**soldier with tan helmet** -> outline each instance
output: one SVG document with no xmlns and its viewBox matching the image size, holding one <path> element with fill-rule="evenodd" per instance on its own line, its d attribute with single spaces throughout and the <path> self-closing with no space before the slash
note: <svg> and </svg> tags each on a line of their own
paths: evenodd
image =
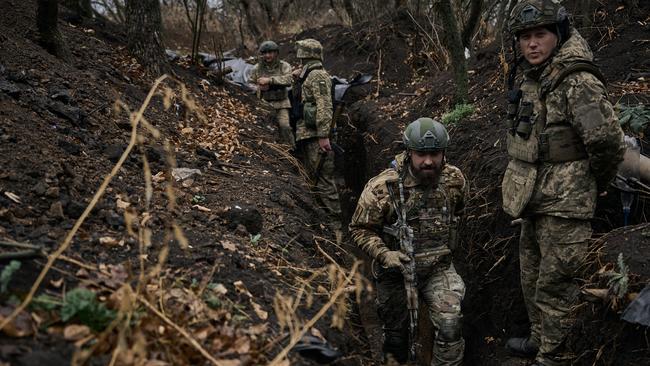
<svg viewBox="0 0 650 366">
<path fill-rule="evenodd" d="M 429 118 L 420 118 L 407 126 L 403 134 L 403 140 L 406 151 L 396 156 L 394 168 L 387 169 L 369 181 L 359 199 L 357 207 L 349 227 L 353 240 L 373 261 L 379 318 L 383 323 L 384 339 L 383 352 L 399 362 L 405 362 L 412 351 L 417 352 L 412 312 L 417 310 L 419 296 L 427 306 L 428 314 L 421 315 L 430 317 L 435 331 L 431 365 L 440 366 L 462 365 L 465 343 L 461 333 L 462 327 L 461 302 L 465 293 L 465 284 L 456 272 L 451 259 L 451 249 L 455 245 L 458 219 L 463 213 L 469 186 L 459 168 L 446 163 L 445 152 L 449 142 L 448 133 L 442 124 Z M 409 244 L 410 249 L 404 250 L 405 244 Z"/>
<path fill-rule="evenodd" d="M 587 43 L 570 24 L 566 10 L 555 0 L 524 0 L 515 6 L 509 18 L 509 27 L 515 51 L 520 50 L 522 57 L 516 60 L 509 79 L 507 151 L 511 159 L 502 182 L 503 205 L 505 212 L 522 222 L 519 248 L 521 284 L 531 326 L 529 337 L 508 339 L 506 346 L 512 352 L 536 357 L 535 365 L 554 366 L 569 365 L 575 356 L 567 348 L 566 338 L 573 323 L 569 309 L 577 303 L 579 270 L 587 255 L 587 242 L 592 233 L 590 221 L 594 216 L 597 196 L 603 194 L 616 173 L 624 152 L 623 135 L 607 96 L 602 74 L 593 63 L 593 55 Z M 515 82 L 517 68 L 523 69 L 523 77 L 519 83 Z"/>
<path fill-rule="evenodd" d="M 288 96 L 288 88 L 292 85 L 293 79 L 291 73 L 291 66 L 286 62 L 279 59 L 279 47 L 274 41 L 264 41 L 259 48 L 260 59 L 251 72 L 250 80 L 257 85 L 259 92 L 260 98 L 269 103 L 274 108 L 275 118 L 278 123 L 281 143 L 288 145 L 291 150 L 295 149 L 295 140 L 292 129 L 290 125 L 289 112 L 291 106 Z"/>
<path fill-rule="evenodd" d="M 336 232 L 337 238 L 340 242 L 341 211 L 338 192 L 335 181 L 334 155 L 330 139 L 332 126 L 333 111 L 331 89 L 332 85 L 330 76 L 324 68 L 322 63 L 323 57 L 322 45 L 316 39 L 305 39 L 297 42 L 297 57 L 301 62 L 301 68 L 293 72 L 295 80 L 294 90 L 300 90 L 303 107 L 302 117 L 296 124 L 296 139 L 303 153 L 304 163 L 312 179 L 312 187 L 321 203 L 328 214 L 330 220 L 329 224 Z"/>
</svg>

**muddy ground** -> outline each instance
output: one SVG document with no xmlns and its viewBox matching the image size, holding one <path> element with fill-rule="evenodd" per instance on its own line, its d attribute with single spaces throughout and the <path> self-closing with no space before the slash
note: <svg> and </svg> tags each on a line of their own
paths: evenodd
<svg viewBox="0 0 650 366">
<path fill-rule="evenodd" d="M 167 247 L 171 252 L 156 280 L 148 282 L 145 298 L 160 300 L 171 319 L 181 325 L 216 358 L 244 365 L 267 364 L 288 342 L 276 311 L 278 295 L 306 294 L 294 314 L 302 323 L 313 316 L 330 298 L 338 282 L 326 274 L 314 274 L 334 261 L 349 269 L 357 254 L 351 244 L 334 245 L 293 156 L 274 143 L 276 135 L 264 107 L 232 85 L 219 86 L 199 69 L 174 64 L 175 77 L 185 83 L 200 112 L 184 103 L 178 83 L 165 81 L 174 94 L 157 93 L 144 115 L 163 137 L 141 130 L 143 137 L 79 231 L 66 255 L 75 261 L 58 261 L 38 291 L 58 298 L 81 283 L 108 299 L 124 281 L 136 288 L 143 252 L 145 269 L 153 268 Z M 33 2 L 5 1 L 0 6 L 0 141 L 0 239 L 42 245 L 48 253 L 60 245 L 126 147 L 132 130 L 127 115 L 114 107 L 117 98 L 135 110 L 141 105 L 153 81 L 125 51 L 124 33 L 117 26 L 89 21 L 71 25 L 68 11 L 62 11 L 60 25 L 73 54 L 70 63 L 55 59 L 36 44 Z M 530 361 L 507 356 L 502 347 L 506 337 L 525 334 L 528 326 L 519 288 L 516 232 L 500 209 L 499 182 L 507 161 L 503 141 L 503 73 L 499 62 L 500 46 L 494 45 L 476 51 L 470 63 L 470 95 L 477 112 L 449 128 L 453 140 L 447 159 L 462 169 L 471 183 L 470 211 L 463 224 L 462 247 L 453 255 L 468 287 L 465 302 L 466 365 L 526 365 Z M 386 167 L 399 148 L 399 132 L 405 124 L 422 115 L 440 116 L 450 108 L 453 85 L 449 72 L 437 70 L 420 29 L 407 14 L 397 13 L 351 29 L 333 25 L 292 36 L 281 44 L 291 60 L 291 40 L 314 36 L 325 45 L 325 66 L 333 73 L 347 78 L 357 71 L 375 75 L 374 82 L 351 93 L 339 136 L 348 156 L 341 162 L 343 181 L 341 188 L 345 219 L 349 218 L 366 180 Z M 597 16 L 591 28 L 580 30 L 586 35 L 608 80 L 612 101 L 647 98 L 648 84 L 634 75 L 650 65 L 647 39 L 650 9 L 646 3 L 636 12 L 617 11 L 614 3 L 594 9 Z M 617 320 L 622 307 L 600 302 L 586 302 L 574 337 L 580 365 L 640 365 L 650 362 L 646 330 Z M 0 360 L 14 365 L 67 365 L 76 349 L 96 344 L 92 364 L 106 364 L 119 337 L 113 332 L 104 339 L 96 332 L 84 343 L 66 339 L 66 324 L 57 315 L 30 308 L 32 333 L 23 339 L 0 334 Z M 592 274 L 615 261 L 621 251 L 635 276 L 629 292 L 638 292 L 649 279 L 646 228 L 611 230 L 621 225 L 616 191 L 598 205 L 597 238 L 592 271 L 585 274 L 585 283 L 597 289 L 600 280 Z M 344 355 L 336 365 L 370 365 L 377 356 L 378 328 L 372 309 L 372 292 L 363 291 L 360 306 L 348 295 L 350 310 L 341 329 L 329 327 L 337 313 L 330 312 L 314 327 Z M 145 334 L 147 362 L 164 361 L 170 364 L 202 364 L 206 362 L 191 344 L 150 313 L 130 328 L 133 334 Z M 0 299 L 4 309 L 25 296 L 46 260 L 25 260 Z M 140 250 L 138 235 L 129 234 L 125 211 L 138 218 L 133 230 L 151 229 L 151 246 Z M 173 182 L 172 167 L 200 169 L 202 174 L 181 182 Z M 648 210 L 642 200 L 633 207 L 633 224 L 644 224 Z M 147 202 L 145 157 L 153 178 L 151 203 Z M 291 365 L 313 364 L 293 351 L 289 356 Z M 136 354 L 137 336 L 126 337 L 129 350 Z M 167 187 L 174 185 L 176 207 L 171 207 Z M 189 246 L 172 232 L 174 224 L 181 228 Z"/>
</svg>

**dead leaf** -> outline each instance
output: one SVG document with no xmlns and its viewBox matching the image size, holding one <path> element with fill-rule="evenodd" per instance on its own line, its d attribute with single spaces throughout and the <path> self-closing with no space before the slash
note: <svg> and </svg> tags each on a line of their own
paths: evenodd
<svg viewBox="0 0 650 366">
<path fill-rule="evenodd" d="M 260 304 L 255 303 L 251 298 L 251 305 L 252 305 L 254 310 L 258 317 L 262 320 L 267 320 L 268 316 L 268 312 L 263 310 L 263 309 Z"/>
<path fill-rule="evenodd" d="M 20 204 L 22 203 L 20 197 L 17 195 L 11 192 L 5 191 L 5 196 L 6 196 L 14 202 Z"/>
<path fill-rule="evenodd" d="M 216 293 L 220 295 L 225 295 L 228 291 L 226 287 L 223 284 L 219 283 L 218 283 L 214 286 L 213 291 Z"/>
<path fill-rule="evenodd" d="M 596 298 L 599 298 L 604 300 L 608 298 L 608 289 L 583 289 L 582 292 L 586 295 L 590 295 Z"/>
<path fill-rule="evenodd" d="M 50 285 L 56 289 L 61 288 L 62 285 L 64 280 L 65 279 L 61 278 L 58 280 L 50 280 Z"/>
<path fill-rule="evenodd" d="M 103 237 L 100 237 L 99 240 L 100 244 L 108 246 L 117 246 L 119 243 L 115 238 L 107 236 Z"/>
<path fill-rule="evenodd" d="M 205 212 L 212 212 L 212 210 L 206 207 L 199 205 L 194 205 L 191 207 L 195 208 L 200 211 Z"/>
<path fill-rule="evenodd" d="M 245 331 L 250 335 L 258 335 L 262 334 L 266 332 L 268 328 L 268 324 L 266 323 L 260 323 L 262 324 L 257 324 L 250 327 Z"/>
<path fill-rule="evenodd" d="M 161 171 L 152 176 L 152 179 L 153 183 L 159 183 L 166 180 L 165 176 L 163 171 Z"/>
<path fill-rule="evenodd" d="M 34 333 L 34 327 L 31 316 L 28 313 L 21 311 L 17 316 L 2 329 L 2 332 L 8 336 L 17 338 L 29 336 Z M 8 307 L 0 307 L 0 322 L 2 322 L 12 313 L 14 309 L 12 307 Z"/>
<path fill-rule="evenodd" d="M 322 334 L 317 328 L 313 327 L 310 330 L 311 334 L 315 337 L 318 338 L 324 342 L 326 342 L 326 340 Z"/>
<path fill-rule="evenodd" d="M 221 242 L 221 244 L 223 248 L 232 252 L 238 251 L 237 250 L 237 248 L 235 244 L 229 241 L 225 240 Z"/>
<path fill-rule="evenodd" d="M 220 360 L 216 360 L 219 365 L 224 366 L 241 366 L 241 362 L 240 360 L 228 359 L 218 359 Z"/>
<path fill-rule="evenodd" d="M 91 334 L 90 328 L 86 325 L 70 324 L 65 327 L 63 333 L 65 340 L 70 341 L 77 341 L 82 339 L 86 337 Z"/>
<path fill-rule="evenodd" d="M 123 201 L 119 196 L 116 201 L 116 204 L 117 208 L 121 209 L 125 209 L 129 207 L 130 205 L 130 203 L 126 201 Z"/>
<path fill-rule="evenodd" d="M 241 280 L 238 280 L 233 283 L 237 292 L 243 294 L 244 294 L 251 298 L 253 297 L 251 293 L 249 292 L 244 284 Z"/>
<path fill-rule="evenodd" d="M 235 342 L 233 346 L 234 350 L 239 354 L 246 354 L 250 352 L 251 345 L 250 343 L 250 339 L 247 337 L 239 337 Z"/>
<path fill-rule="evenodd" d="M 144 365 L 145 366 L 169 366 L 170 364 L 164 361 L 158 360 L 147 360 Z"/>
</svg>

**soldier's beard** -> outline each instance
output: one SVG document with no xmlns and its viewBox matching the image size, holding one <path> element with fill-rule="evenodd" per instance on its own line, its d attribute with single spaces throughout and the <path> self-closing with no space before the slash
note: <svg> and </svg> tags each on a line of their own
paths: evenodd
<svg viewBox="0 0 650 366">
<path fill-rule="evenodd" d="M 431 166 L 422 166 L 416 167 L 411 164 L 411 171 L 414 176 L 420 184 L 427 186 L 435 186 L 438 184 L 443 167 L 443 165 L 437 166 L 429 165 Z"/>
</svg>

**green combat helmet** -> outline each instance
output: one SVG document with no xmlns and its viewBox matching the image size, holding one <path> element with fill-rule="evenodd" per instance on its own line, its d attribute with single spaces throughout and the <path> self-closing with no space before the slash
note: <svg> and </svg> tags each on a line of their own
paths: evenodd
<svg viewBox="0 0 650 366">
<path fill-rule="evenodd" d="M 259 53 L 275 52 L 279 52 L 279 48 L 278 44 L 273 41 L 265 41 L 260 45 L 259 49 Z"/>
<path fill-rule="evenodd" d="M 322 61 L 323 57 L 323 51 L 322 46 L 320 42 L 314 39 L 305 39 L 297 42 L 297 53 L 296 57 L 300 59 L 317 59 Z"/>
<path fill-rule="evenodd" d="M 449 140 L 449 136 L 447 131 L 443 124 L 430 118 L 419 118 L 408 125 L 403 134 L 403 142 L 406 149 L 410 150 L 426 152 L 444 150 L 448 147 Z"/>
<path fill-rule="evenodd" d="M 560 4 L 559 0 L 524 0 L 517 4 L 513 9 L 510 15 L 508 23 L 508 29 L 511 35 L 516 37 L 520 32 L 524 30 L 542 26 L 555 26 L 556 33 L 561 40 L 566 40 L 569 30 L 569 20 L 568 15 L 564 7 Z"/>
</svg>

